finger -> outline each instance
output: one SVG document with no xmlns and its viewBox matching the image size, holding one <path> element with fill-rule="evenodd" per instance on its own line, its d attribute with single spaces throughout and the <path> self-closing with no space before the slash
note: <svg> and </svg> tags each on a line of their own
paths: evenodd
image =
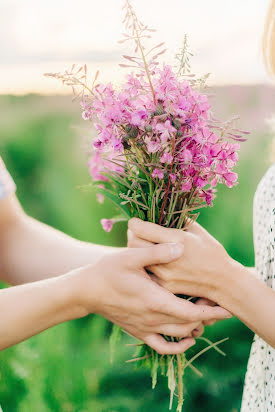
<svg viewBox="0 0 275 412">
<path fill-rule="evenodd" d="M 218 305 L 214 302 L 205 298 L 201 298 L 197 300 L 196 305 L 204 305 L 211 306 L 213 307 Z M 216 323 L 217 320 L 215 319 L 211 320 L 202 322 L 207 326 L 211 326 Z"/>
<path fill-rule="evenodd" d="M 188 225 L 186 229 L 187 231 L 197 235 L 202 235 L 206 233 L 206 230 L 197 222 L 192 221 L 189 225 Z"/>
<path fill-rule="evenodd" d="M 129 228 L 127 232 L 127 237 L 128 241 L 127 246 L 131 248 L 135 248 L 148 247 L 153 245 L 153 243 L 142 239 L 135 236 L 135 235 Z"/>
<path fill-rule="evenodd" d="M 146 222 L 136 218 L 132 218 L 128 223 L 128 227 L 135 235 L 137 237 L 141 238 L 145 240 L 153 243 L 157 243 L 178 242 L 183 240 L 183 236 L 184 232 L 182 230 L 170 228 L 165 228 L 159 225 L 150 222 Z"/>
<path fill-rule="evenodd" d="M 194 339 L 195 338 L 185 338 L 178 342 L 167 342 L 164 338 L 159 335 L 155 334 L 146 337 L 144 341 L 157 352 L 162 355 L 169 354 L 179 354 L 184 352 L 196 343 Z"/>
<path fill-rule="evenodd" d="M 190 335 L 197 338 L 203 335 L 204 331 L 204 327 L 202 323 L 200 323 L 199 326 L 192 331 L 192 335 Z"/>
<path fill-rule="evenodd" d="M 211 320 L 213 321 L 205 321 L 203 322 L 205 326 L 211 326 L 215 324 L 216 322 L 216 320 Z"/>
<path fill-rule="evenodd" d="M 207 321 L 217 319 L 226 319 L 232 317 L 232 314 L 226 310 L 218 306 L 212 307 L 205 305 L 196 305 L 190 302 L 172 295 L 171 294 L 162 299 L 162 303 L 159 309 L 162 313 L 183 319 L 185 322 L 188 321 Z"/>
<path fill-rule="evenodd" d="M 199 317 L 202 315 L 203 319 L 201 320 L 206 321 L 212 321 L 228 319 L 232 317 L 232 314 L 227 310 L 218 306 L 211 307 L 206 305 L 199 305 L 195 306 L 199 309 L 199 312 L 195 315 Z"/>
<path fill-rule="evenodd" d="M 204 305 L 213 306 L 211 307 L 216 306 L 216 303 L 208 299 L 204 298 L 201 298 L 197 300 L 195 304 L 200 305 Z"/>
<path fill-rule="evenodd" d="M 169 263 L 177 259 L 182 256 L 183 252 L 183 245 L 174 243 L 166 243 L 143 248 L 135 248 L 124 251 L 125 259 L 130 263 L 131 267 L 140 267 L 138 268 L 146 267 L 151 265 Z"/>
<path fill-rule="evenodd" d="M 184 338 L 185 337 L 192 337 L 192 332 L 202 327 L 202 324 L 199 322 L 190 322 L 192 323 L 182 324 L 167 324 L 159 326 L 156 331 L 157 333 L 162 334 L 167 336 Z"/>
<path fill-rule="evenodd" d="M 197 300 L 195 304 L 198 305 L 205 305 L 212 306 L 212 307 L 217 305 L 212 301 L 205 298 L 201 298 Z M 216 323 L 216 320 L 208 320 L 210 321 L 205 321 L 202 323 L 206 326 L 211 326 Z"/>
</svg>

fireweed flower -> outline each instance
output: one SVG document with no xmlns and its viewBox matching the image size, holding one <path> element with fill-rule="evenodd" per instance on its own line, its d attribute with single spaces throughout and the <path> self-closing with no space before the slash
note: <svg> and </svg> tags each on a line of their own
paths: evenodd
<svg viewBox="0 0 275 412">
<path fill-rule="evenodd" d="M 162 171 L 159 169 L 154 169 L 152 175 L 153 178 L 156 178 L 163 179 L 164 175 L 163 171 Z"/>
<path fill-rule="evenodd" d="M 88 160 L 88 167 L 101 201 L 103 194 L 117 205 L 120 215 L 112 219 L 101 219 L 103 230 L 110 232 L 115 222 L 135 217 L 168 227 L 182 229 L 198 216 L 197 209 L 213 205 L 218 184 L 224 184 L 230 188 L 236 185 L 238 177 L 233 170 L 238 160 L 238 151 L 245 132 L 235 129 L 232 122 L 221 123 L 212 117 L 208 97 L 203 91 L 206 77 L 199 79 L 189 76 L 187 68 L 190 54 L 185 46 L 178 56 L 179 66 L 177 70 L 168 65 L 159 66 L 158 57 L 165 52 L 162 43 L 145 52 L 143 39 L 152 36 L 149 28 L 141 23 L 135 14 L 129 0 L 126 0 L 125 13 L 126 34 L 122 42 L 134 41 L 135 51 L 132 56 L 124 56 L 127 64 L 122 64 L 123 67 L 135 68 L 135 72 L 127 74 L 124 82 L 119 89 L 111 83 L 103 84 L 98 82 L 98 71 L 91 85 L 87 78 L 87 66 L 78 68 L 73 65 L 71 69 L 61 73 L 49 74 L 75 89 L 80 88 L 81 108 L 83 120 L 93 122 L 95 133 L 91 144 L 93 152 Z M 178 412 L 182 411 L 183 399 L 182 377 L 185 366 L 185 355 L 177 355 L 172 359 L 167 356 L 161 357 L 146 345 L 141 347 L 140 353 L 137 358 L 137 362 L 147 362 L 149 358 L 152 366 L 153 387 L 156 383 L 158 366 L 162 360 L 168 379 L 172 403 L 174 388 L 178 393 Z"/>
<path fill-rule="evenodd" d="M 112 229 L 114 222 L 112 219 L 101 219 L 101 223 L 102 227 L 106 232 L 110 232 Z"/>
<path fill-rule="evenodd" d="M 165 152 L 160 158 L 160 162 L 163 163 L 171 164 L 173 160 L 173 156 L 169 153 Z"/>
<path fill-rule="evenodd" d="M 140 126 L 147 117 L 147 112 L 144 110 L 138 110 L 131 114 L 131 124 L 132 124 L 136 126 Z"/>
</svg>

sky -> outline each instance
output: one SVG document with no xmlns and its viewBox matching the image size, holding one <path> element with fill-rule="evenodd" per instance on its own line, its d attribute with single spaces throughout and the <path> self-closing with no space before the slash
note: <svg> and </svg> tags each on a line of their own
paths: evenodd
<svg viewBox="0 0 275 412">
<path fill-rule="evenodd" d="M 43 77 L 43 73 L 62 71 L 73 63 L 87 64 L 91 77 L 99 68 L 101 81 L 112 81 L 118 84 L 123 80 L 125 69 L 118 68 L 122 54 L 132 54 L 129 46 L 118 44 L 123 32 L 122 20 L 124 0 L 0 0 L 0 71 L 0 93 L 22 94 L 32 92 L 51 94 L 65 93 L 66 89 L 55 80 Z M 165 40 L 168 51 L 163 60 L 169 64 L 174 64 L 174 55 L 181 46 L 185 33 L 189 38 L 190 47 L 194 54 L 192 61 L 192 71 L 199 74 L 211 73 L 210 82 L 214 84 L 252 84 L 269 82 L 262 62 L 261 51 L 261 39 L 265 17 L 269 0 L 132 0 L 132 4 L 142 21 L 157 30 L 152 41 L 153 45 Z"/>
</svg>

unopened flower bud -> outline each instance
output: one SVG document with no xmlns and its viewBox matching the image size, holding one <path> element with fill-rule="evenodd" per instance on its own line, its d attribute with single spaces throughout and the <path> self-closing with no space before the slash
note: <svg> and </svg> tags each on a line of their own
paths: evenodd
<svg viewBox="0 0 275 412">
<path fill-rule="evenodd" d="M 145 131 L 149 133 L 152 132 L 152 126 L 148 124 L 148 125 L 145 126 Z"/>
<path fill-rule="evenodd" d="M 164 110 L 163 105 L 162 103 L 158 103 L 158 104 L 154 113 L 156 116 L 160 116 L 160 115 L 164 114 Z"/>
<path fill-rule="evenodd" d="M 130 137 L 128 133 L 127 135 L 125 135 L 122 139 L 122 143 L 125 150 L 130 149 L 131 145 L 130 147 L 129 142 Z"/>
<path fill-rule="evenodd" d="M 131 130 L 132 126 L 128 124 L 127 126 L 126 124 L 125 130 L 128 134 Z"/>
<path fill-rule="evenodd" d="M 137 127 L 133 126 L 132 126 L 130 131 L 129 134 L 130 137 L 135 139 L 138 135 L 139 131 L 139 129 Z"/>
<path fill-rule="evenodd" d="M 172 123 L 174 127 L 178 130 L 179 130 L 181 126 L 181 122 L 177 119 L 173 120 L 173 123 Z"/>
</svg>

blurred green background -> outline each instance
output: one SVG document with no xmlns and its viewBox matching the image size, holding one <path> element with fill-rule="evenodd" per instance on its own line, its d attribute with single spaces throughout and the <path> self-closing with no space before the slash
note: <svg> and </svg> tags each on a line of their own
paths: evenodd
<svg viewBox="0 0 275 412">
<path fill-rule="evenodd" d="M 132 356 L 132 350 L 125 347 L 124 340 L 119 347 L 114 364 L 110 363 L 108 341 L 110 326 L 105 320 L 97 316 L 90 316 L 86 318 L 60 325 L 14 347 L 0 353 L 0 403 L 6 412 L 167 412 L 169 403 L 165 377 L 161 378 L 156 389 L 152 392 L 149 374 L 147 370 L 135 370 L 134 366 L 124 362 Z M 90 181 L 86 166 L 90 132 L 80 117 L 78 103 L 71 103 L 70 97 L 29 95 L 22 97 L 0 95 L 0 153 L 18 185 L 18 196 L 27 213 L 40 220 L 82 240 L 111 245 L 125 245 L 125 224 L 120 224 L 109 234 L 104 233 L 99 222 L 100 218 L 113 216 L 114 207 L 106 201 L 103 206 L 96 202 L 94 193 L 79 188 Z M 240 127 L 251 131 L 249 141 L 243 144 L 238 168 L 240 184 L 231 190 L 221 186 L 214 207 L 202 211 L 200 221 L 208 230 L 222 242 L 232 256 L 249 267 L 254 265 L 252 226 L 252 210 L 253 196 L 258 182 L 270 163 L 272 134 L 265 122 L 265 118 L 270 116 L 273 110 L 274 90 L 266 86 L 229 86 L 216 88 L 213 103 L 216 115 L 227 118 L 236 113 L 241 115 Z M 185 412 L 239 412 L 245 370 L 253 334 L 235 318 L 208 328 L 206 334 L 216 341 L 229 335 L 230 340 L 222 346 L 228 356 L 224 358 L 215 352 L 209 352 L 196 361 L 195 366 L 205 375 L 201 379 L 190 370 L 185 376 Z"/>
</svg>

